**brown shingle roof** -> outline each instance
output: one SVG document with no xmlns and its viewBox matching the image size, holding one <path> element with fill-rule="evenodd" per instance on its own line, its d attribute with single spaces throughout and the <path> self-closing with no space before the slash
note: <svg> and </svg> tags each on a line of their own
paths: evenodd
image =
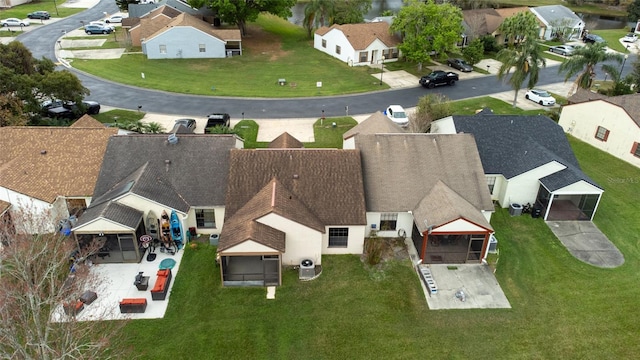
<svg viewBox="0 0 640 360">
<path fill-rule="evenodd" d="M 479 210 L 493 210 L 493 204 L 491 200 L 482 165 L 473 135 L 466 134 L 376 134 L 374 135 L 357 135 L 355 143 L 362 155 L 362 164 L 367 207 L 368 211 L 384 212 L 391 211 L 413 211 L 421 200 L 440 180 Z"/>
<path fill-rule="evenodd" d="M 98 128 L 70 127 L 21 127 L 0 127 L 0 136 L 2 140 L 0 155 L 0 186 L 51 203 L 59 196 L 92 196 L 109 137 L 117 133 L 118 129 L 102 127 Z"/>
<path fill-rule="evenodd" d="M 75 128 L 105 128 L 105 125 L 89 115 L 83 115 L 82 117 L 73 123 L 70 127 Z"/>
<path fill-rule="evenodd" d="M 490 34 L 496 31 L 503 21 L 504 19 L 495 9 L 489 8 L 483 9 L 462 10 L 464 22 L 479 34 L 477 35 Z"/>
<path fill-rule="evenodd" d="M 579 87 L 574 94 L 567 98 L 568 103 L 571 104 L 585 102 L 595 100 L 605 99 L 608 97 L 602 94 L 585 89 Z"/>
<path fill-rule="evenodd" d="M 5 212 L 5 211 L 9 209 L 11 205 L 11 203 L 1 200 L 0 201 L 0 215 L 4 214 Z"/>
<path fill-rule="evenodd" d="M 366 134 L 389 133 L 404 133 L 405 131 L 398 125 L 392 121 L 386 116 L 379 111 L 378 111 L 343 134 L 343 138 L 345 140 L 358 134 Z"/>
<path fill-rule="evenodd" d="M 385 22 L 373 22 L 371 23 L 347 24 L 342 25 L 334 24 L 330 28 L 322 27 L 316 31 L 316 34 L 323 35 L 332 30 L 341 31 L 346 37 L 355 50 L 361 50 L 365 49 L 374 41 L 378 39 L 384 43 L 387 47 L 396 47 L 401 41 L 399 37 L 390 33 L 389 24 Z"/>
<path fill-rule="evenodd" d="M 568 99 L 569 103 L 573 104 L 597 100 L 601 100 L 620 107 L 625 110 L 631 119 L 640 127 L 640 95 L 639 93 L 609 97 L 601 94 L 592 92 L 584 89 L 580 89 Z"/>
<path fill-rule="evenodd" d="M 304 147 L 303 143 L 298 140 L 287 132 L 285 132 L 270 142 L 268 146 L 270 148 L 302 148 Z"/>
<path fill-rule="evenodd" d="M 231 150 L 230 167 L 226 198 L 225 218 L 229 219 L 269 183 L 275 178 L 299 201 L 303 204 L 325 225 L 359 225 L 366 224 L 365 209 L 360 153 L 356 150 L 320 149 L 260 149 L 256 150 Z M 307 219 L 303 222 L 307 224 L 312 220 Z"/>
</svg>

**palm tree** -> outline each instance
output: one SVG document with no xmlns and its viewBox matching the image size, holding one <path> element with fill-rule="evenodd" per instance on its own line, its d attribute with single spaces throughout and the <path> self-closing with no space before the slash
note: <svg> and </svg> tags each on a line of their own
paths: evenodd
<svg viewBox="0 0 640 360">
<path fill-rule="evenodd" d="M 596 43 L 581 47 L 574 50 L 571 58 L 562 63 L 559 68 L 559 72 L 566 72 L 565 81 L 577 74 L 579 75 L 575 81 L 575 85 L 588 90 L 591 86 L 596 73 L 596 64 L 611 60 L 621 63 L 623 59 L 623 55 L 616 53 L 610 53 L 606 52 L 605 44 L 601 43 Z M 609 73 L 615 73 L 610 65 L 605 65 L 601 68 Z"/>
<path fill-rule="evenodd" d="M 332 21 L 334 10 L 334 0 L 310 0 L 304 8 L 305 17 L 303 21 L 303 25 L 307 31 L 309 38 L 314 29 L 330 24 Z"/>
<path fill-rule="evenodd" d="M 156 122 L 151 122 L 147 124 L 146 125 L 144 129 L 144 133 L 151 133 L 156 134 L 165 132 L 165 130 L 163 126 Z"/>
<path fill-rule="evenodd" d="M 513 74 L 507 81 L 515 91 L 513 103 L 513 107 L 516 108 L 518 92 L 521 88 L 523 83 L 528 79 L 527 88 L 533 88 L 538 83 L 540 67 L 546 67 L 546 62 L 542 54 L 542 50 L 539 43 L 535 39 L 527 38 L 518 46 L 514 48 L 506 48 L 502 50 L 497 54 L 497 59 L 503 63 L 497 72 L 498 79 L 502 79 L 509 74 L 513 68 Z"/>
</svg>

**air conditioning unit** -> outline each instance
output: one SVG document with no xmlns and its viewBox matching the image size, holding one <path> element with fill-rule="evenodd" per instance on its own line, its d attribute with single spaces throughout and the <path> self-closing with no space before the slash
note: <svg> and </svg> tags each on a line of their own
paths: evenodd
<svg viewBox="0 0 640 360">
<path fill-rule="evenodd" d="M 313 261 L 313 260 L 308 259 L 304 259 L 300 262 L 299 273 L 299 279 L 310 279 L 314 277 L 315 275 L 315 265 Z"/>
</svg>

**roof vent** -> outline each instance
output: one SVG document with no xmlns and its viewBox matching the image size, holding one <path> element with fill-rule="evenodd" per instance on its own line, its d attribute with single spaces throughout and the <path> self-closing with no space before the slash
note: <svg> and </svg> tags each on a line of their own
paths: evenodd
<svg viewBox="0 0 640 360">
<path fill-rule="evenodd" d="M 178 138 L 176 134 L 174 133 L 173 133 L 169 135 L 167 141 L 168 139 L 169 144 L 170 144 L 174 145 L 178 143 Z"/>
<path fill-rule="evenodd" d="M 41 149 L 40 154 L 43 155 L 47 154 L 47 150 L 42 150 Z"/>
<path fill-rule="evenodd" d="M 294 174 L 293 177 L 293 179 L 298 179 L 299 177 L 299 175 L 298 174 Z"/>
</svg>

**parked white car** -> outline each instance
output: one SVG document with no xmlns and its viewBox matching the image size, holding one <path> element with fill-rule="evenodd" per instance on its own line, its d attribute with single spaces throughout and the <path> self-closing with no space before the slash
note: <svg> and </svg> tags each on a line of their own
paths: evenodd
<svg viewBox="0 0 640 360">
<path fill-rule="evenodd" d="M 547 91 L 538 89 L 531 89 L 525 93 L 525 98 L 532 101 L 544 106 L 550 106 L 555 105 L 556 101 Z"/>
<path fill-rule="evenodd" d="M 105 19 L 104 21 L 109 24 L 110 23 L 121 23 L 123 18 L 125 18 L 125 16 L 121 15 L 114 15 L 110 17 Z"/>
<path fill-rule="evenodd" d="M 402 127 L 407 127 L 409 124 L 409 120 L 407 115 L 403 107 L 399 105 L 390 105 L 384 112 L 385 115 L 395 123 Z"/>
<path fill-rule="evenodd" d="M 108 24 L 103 21 L 93 21 L 88 24 L 93 25 L 98 25 L 103 27 L 110 28 L 114 31 L 115 31 L 115 27 L 112 25 Z"/>
<path fill-rule="evenodd" d="M 16 26 L 29 26 L 30 22 L 27 20 L 21 20 L 17 18 L 6 18 L 8 19 L 0 20 L 0 25 L 5 26 L 3 27 Z"/>
<path fill-rule="evenodd" d="M 634 42 L 637 40 L 638 36 L 637 34 L 633 33 L 627 33 L 622 39 L 623 42 Z"/>
</svg>

